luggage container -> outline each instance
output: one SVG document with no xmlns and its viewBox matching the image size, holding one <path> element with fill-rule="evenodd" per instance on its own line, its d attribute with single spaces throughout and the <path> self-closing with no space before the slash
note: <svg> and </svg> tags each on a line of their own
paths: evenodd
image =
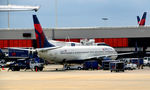
<svg viewBox="0 0 150 90">
<path fill-rule="evenodd" d="M 112 72 L 113 71 L 117 72 L 121 71 L 124 72 L 124 68 L 125 66 L 124 62 L 110 62 L 110 71 Z"/>
<path fill-rule="evenodd" d="M 110 62 L 118 62 L 120 61 L 112 60 L 103 60 L 102 62 L 102 66 L 103 70 L 109 70 L 110 68 Z"/>
<path fill-rule="evenodd" d="M 140 68 L 143 69 L 144 62 L 142 58 L 132 58 L 131 61 L 131 63 L 136 64 L 138 68 L 139 70 Z"/>
<path fill-rule="evenodd" d="M 134 64 L 141 65 L 145 64 L 144 63 L 142 58 L 132 58 L 130 62 Z"/>
<path fill-rule="evenodd" d="M 84 61 L 83 67 L 85 70 L 92 69 L 94 70 L 95 69 L 99 70 L 98 69 L 98 61 L 86 61 L 85 63 Z"/>
</svg>

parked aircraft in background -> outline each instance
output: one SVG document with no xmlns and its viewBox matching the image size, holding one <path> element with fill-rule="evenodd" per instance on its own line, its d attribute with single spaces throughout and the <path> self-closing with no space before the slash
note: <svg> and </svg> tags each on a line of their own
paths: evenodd
<svg viewBox="0 0 150 90">
<path fill-rule="evenodd" d="M 141 20 L 139 16 L 137 16 L 137 19 L 139 26 L 144 26 L 145 25 L 147 12 L 144 12 Z"/>
<path fill-rule="evenodd" d="M 39 11 L 37 10 L 41 7 L 37 6 L 24 6 L 10 5 L 0 5 L 0 12 L 4 12 L 13 11 L 34 11 L 32 10 L 37 11 Z"/>
<path fill-rule="evenodd" d="M 49 40 L 48 42 L 56 46 L 95 46 L 106 45 L 104 46 L 108 45 L 103 42 L 95 43 L 95 40 L 93 39 L 81 39 L 80 42 L 72 42 L 68 41 L 70 42 L 63 41 Z"/>
<path fill-rule="evenodd" d="M 60 41 L 52 40 L 48 40 L 48 42 L 56 46 L 81 46 L 83 44 L 76 42 L 70 42 Z"/>
</svg>

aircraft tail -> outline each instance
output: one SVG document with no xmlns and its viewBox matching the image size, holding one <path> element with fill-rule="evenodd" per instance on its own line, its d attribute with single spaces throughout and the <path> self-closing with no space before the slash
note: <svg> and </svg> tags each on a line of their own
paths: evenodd
<svg viewBox="0 0 150 90">
<path fill-rule="evenodd" d="M 141 17 L 137 16 L 137 21 L 139 25 L 140 23 L 140 18 Z"/>
<path fill-rule="evenodd" d="M 54 47 L 54 45 L 48 42 L 48 41 L 43 31 L 38 19 L 36 15 L 33 15 L 33 19 L 35 31 L 36 38 L 37 48 L 41 48 Z"/>
<path fill-rule="evenodd" d="M 139 23 L 139 26 L 144 26 L 145 25 L 147 12 L 144 12 L 142 18 Z"/>
</svg>

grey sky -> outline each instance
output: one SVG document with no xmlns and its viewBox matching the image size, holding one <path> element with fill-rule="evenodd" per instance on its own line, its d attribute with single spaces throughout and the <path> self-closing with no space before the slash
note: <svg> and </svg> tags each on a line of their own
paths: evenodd
<svg viewBox="0 0 150 90">
<path fill-rule="evenodd" d="M 57 0 L 58 2 L 58 27 L 91 27 L 95 26 L 99 27 L 112 26 L 137 26 L 137 22 L 136 17 L 137 15 L 142 16 L 143 12 L 147 11 L 148 13 L 147 18 L 146 25 L 149 25 L 150 20 L 149 18 L 150 0 Z M 41 23 L 44 28 L 55 27 L 55 0 L 9 0 L 10 4 L 23 5 L 39 5 L 41 6 L 40 10 L 36 13 L 32 11 L 20 12 L 10 12 L 10 28 L 33 28 L 32 14 L 37 14 L 39 19 Z M 0 28 L 7 28 L 7 13 L 5 12 L 0 12 Z M 0 4 L 6 4 L 6 0 L 0 0 Z M 104 21 L 100 18 L 102 18 L 105 17 L 109 19 L 106 21 Z"/>
</svg>

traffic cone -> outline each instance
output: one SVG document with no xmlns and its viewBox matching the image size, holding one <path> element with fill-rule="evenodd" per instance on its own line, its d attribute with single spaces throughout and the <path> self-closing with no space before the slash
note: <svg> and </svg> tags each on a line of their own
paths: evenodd
<svg viewBox="0 0 150 90">
<path fill-rule="evenodd" d="M 2 70 L 5 70 L 4 67 L 5 66 L 2 66 Z"/>
<path fill-rule="evenodd" d="M 37 71 L 37 66 L 36 68 L 36 73 Z"/>
</svg>

